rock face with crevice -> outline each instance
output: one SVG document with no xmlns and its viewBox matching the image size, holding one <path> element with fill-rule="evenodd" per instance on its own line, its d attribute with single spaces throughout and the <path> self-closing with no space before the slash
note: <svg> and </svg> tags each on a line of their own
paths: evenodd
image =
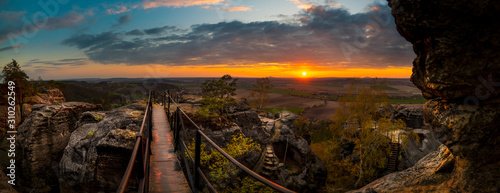
<svg viewBox="0 0 500 193">
<path fill-rule="evenodd" d="M 89 111 L 82 114 L 77 124 L 76 130 L 72 133 L 59 164 L 60 169 L 59 172 L 60 176 L 61 192 L 95 192 L 99 191 L 110 192 L 116 191 L 123 177 L 124 171 L 127 166 L 135 144 L 137 135 L 140 129 L 144 115 L 145 103 L 135 103 L 105 112 L 101 111 Z M 137 177 L 138 167 L 136 166 L 130 181 L 130 187 L 135 187 L 138 183 Z"/>
<path fill-rule="evenodd" d="M 412 82 L 422 91 L 424 97 L 429 100 L 423 107 L 424 120 L 436 133 L 438 138 L 449 150 L 453 156 L 443 161 L 442 165 L 447 168 L 436 173 L 446 173 L 446 178 L 432 178 L 439 174 L 430 175 L 424 183 L 413 183 L 410 176 L 399 190 L 424 192 L 428 190 L 433 190 L 445 192 L 500 192 L 500 149 L 496 148 L 500 140 L 500 74 L 500 20 L 492 18 L 500 18 L 500 1 L 476 1 L 454 0 L 430 1 L 416 0 L 412 1 L 396 0 L 388 0 L 399 32 L 407 40 L 413 44 L 414 51 L 417 55 L 413 62 L 413 73 L 411 77 Z M 386 192 L 390 189 L 379 189 L 378 191 Z M 432 187 L 440 187 L 436 189 L 428 189 Z"/>
<path fill-rule="evenodd" d="M 47 104 L 42 104 L 34 105 L 30 116 L 25 119 L 18 129 L 19 158 L 22 158 L 22 177 L 26 183 L 36 178 L 45 179 L 47 184 L 53 184 L 57 179 L 56 175 L 57 163 L 63 155 L 63 151 L 69 141 L 71 134 L 77 127 L 76 123 L 82 113 L 86 111 L 102 109 L 102 105 L 97 105 L 81 102 L 65 102 L 67 103 Z M 25 186 L 28 184 L 22 184 Z"/>
</svg>

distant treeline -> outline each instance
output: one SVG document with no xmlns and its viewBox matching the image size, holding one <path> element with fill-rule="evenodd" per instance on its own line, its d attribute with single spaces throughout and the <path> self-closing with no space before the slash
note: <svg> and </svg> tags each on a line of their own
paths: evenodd
<svg viewBox="0 0 500 193">
<path fill-rule="evenodd" d="M 75 101 L 86 102 L 103 105 L 104 109 L 109 109 L 118 107 L 135 101 L 136 100 L 142 100 L 147 98 L 148 90 L 154 89 L 155 90 L 178 89 L 176 86 L 164 83 L 144 82 L 137 83 L 129 82 L 96 82 L 74 81 L 64 81 L 66 86 L 61 89 L 67 101 Z"/>
</svg>

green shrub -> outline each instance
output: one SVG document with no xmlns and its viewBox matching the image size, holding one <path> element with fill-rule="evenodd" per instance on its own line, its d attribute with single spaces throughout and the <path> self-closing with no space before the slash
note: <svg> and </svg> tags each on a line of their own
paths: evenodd
<svg viewBox="0 0 500 193">
<path fill-rule="evenodd" d="M 94 120 L 98 121 L 98 122 L 102 120 L 103 118 L 104 117 L 98 114 L 93 114 L 93 116 Z"/>
<path fill-rule="evenodd" d="M 201 143 L 200 162 L 202 166 L 208 166 L 209 171 L 207 176 L 215 188 L 222 192 L 233 192 L 237 191 L 250 192 L 272 192 L 273 190 L 262 183 L 255 180 L 250 177 L 246 177 L 242 179 L 235 176 L 239 173 L 240 169 L 231 162 L 219 152 L 217 150 L 209 151 L 205 151 L 206 143 Z M 250 138 L 245 137 L 240 134 L 233 135 L 231 140 L 223 150 L 231 156 L 235 158 L 242 156 L 245 152 L 252 151 L 256 151 L 261 152 L 261 146 L 255 142 Z M 195 145 L 193 141 L 188 148 L 191 155 L 194 156 Z"/>
</svg>

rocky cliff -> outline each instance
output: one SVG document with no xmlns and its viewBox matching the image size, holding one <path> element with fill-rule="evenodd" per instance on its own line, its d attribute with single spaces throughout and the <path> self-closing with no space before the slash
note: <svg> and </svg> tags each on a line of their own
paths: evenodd
<svg viewBox="0 0 500 193">
<path fill-rule="evenodd" d="M 431 187 L 440 187 L 429 190 L 445 192 L 500 192 L 500 149 L 496 148 L 500 140 L 500 92 L 498 88 L 500 84 L 500 51 L 500 20 L 492 18 L 500 18 L 500 1 L 477 1 L 453 0 L 431 1 L 416 0 L 412 1 L 394 0 L 388 0 L 400 34 L 413 44 L 414 51 L 417 55 L 413 62 L 413 72 L 411 79 L 429 101 L 424 105 L 423 110 L 425 123 L 435 131 L 439 140 L 448 147 L 452 157 L 444 161 L 441 165 L 446 165 L 447 169 L 442 171 L 449 173 L 448 177 L 444 179 L 435 174 L 436 180 L 432 180 L 425 183 L 404 183 L 408 190 L 424 192 Z M 380 189 L 384 193 L 390 189 Z"/>
<path fill-rule="evenodd" d="M 95 192 L 99 191 L 110 192 L 116 191 L 122 179 L 124 170 L 127 166 L 135 143 L 137 133 L 139 132 L 145 108 L 145 103 L 136 103 L 105 112 L 101 111 L 90 111 L 83 113 L 77 123 L 77 127 L 70 137 L 59 165 L 60 169 L 59 172 L 61 179 L 61 192 Z M 137 179 L 132 178 L 130 184 L 137 184 Z"/>
<path fill-rule="evenodd" d="M 64 149 L 67 145 L 70 138 L 71 134 L 77 127 L 76 123 L 83 112 L 91 110 L 96 110 L 102 108 L 100 105 L 95 105 L 87 103 L 77 102 L 65 102 L 67 103 L 47 104 L 42 104 L 34 105 L 31 113 L 18 128 L 18 143 L 21 148 L 17 151 L 21 153 L 22 165 L 22 174 L 24 183 L 30 182 L 36 178 L 47 180 L 46 184 L 54 184 L 57 179 L 55 170 L 59 159 L 61 159 Z M 27 183 L 22 186 L 29 186 Z"/>
</svg>

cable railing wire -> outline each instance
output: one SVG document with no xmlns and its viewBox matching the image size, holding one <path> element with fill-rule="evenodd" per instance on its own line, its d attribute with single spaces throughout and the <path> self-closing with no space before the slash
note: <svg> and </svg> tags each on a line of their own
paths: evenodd
<svg viewBox="0 0 500 193">
<path fill-rule="evenodd" d="M 171 103 L 178 108 L 171 116 L 175 116 L 174 123 L 174 137 L 176 138 L 175 143 L 176 149 L 179 144 L 183 144 L 180 148 L 184 149 L 183 152 L 186 151 L 192 164 L 194 161 L 194 183 L 190 183 L 192 188 L 196 193 L 200 188 L 199 179 L 202 178 L 212 192 L 217 192 L 213 187 L 206 177 L 203 173 L 200 167 L 200 154 L 201 136 L 209 143 L 218 151 L 225 157 L 235 165 L 244 171 L 255 179 L 276 190 L 282 192 L 294 192 L 277 184 L 267 179 L 256 173 L 239 162 L 234 158 L 228 154 L 221 148 L 211 140 L 193 120 L 181 109 L 178 103 L 179 96 L 180 95 L 176 94 L 177 101 L 172 98 L 172 94 L 168 91 L 161 94 L 168 96 L 168 106 L 167 112 L 170 116 L 170 103 Z M 195 146 L 195 156 L 194 160 L 187 147 L 183 140 L 179 139 L 179 130 L 182 128 L 184 131 L 184 122 L 182 118 L 182 114 L 196 129 Z M 193 179 L 191 179 L 192 175 L 187 174 L 192 182 Z M 190 167 L 187 163 L 185 167 Z M 167 102 L 164 100 L 165 104 Z M 182 157 L 184 158 L 184 154 Z"/>
</svg>

